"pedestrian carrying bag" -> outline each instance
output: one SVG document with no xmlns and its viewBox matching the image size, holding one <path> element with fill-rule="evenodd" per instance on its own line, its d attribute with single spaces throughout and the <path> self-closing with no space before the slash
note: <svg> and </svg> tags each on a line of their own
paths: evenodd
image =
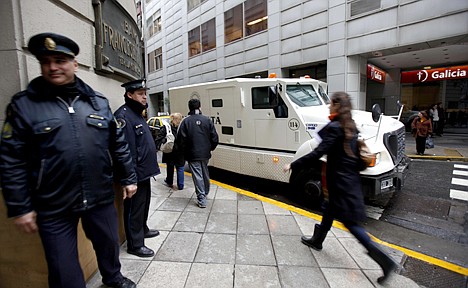
<svg viewBox="0 0 468 288">
<path fill-rule="evenodd" d="M 169 124 L 164 122 L 165 123 L 163 123 L 166 128 L 166 136 L 164 141 L 160 148 L 160 152 L 161 151 L 164 153 L 171 153 L 173 150 L 174 142 L 175 138 L 172 132 L 171 128 Z"/>
</svg>

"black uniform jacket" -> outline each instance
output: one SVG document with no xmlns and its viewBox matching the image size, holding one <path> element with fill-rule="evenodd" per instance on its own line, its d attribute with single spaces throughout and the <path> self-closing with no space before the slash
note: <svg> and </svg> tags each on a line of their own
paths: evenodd
<svg viewBox="0 0 468 288">
<path fill-rule="evenodd" d="M 217 147 L 219 140 L 217 132 L 211 119 L 201 114 L 196 114 L 191 111 L 188 116 L 184 118 L 179 126 L 179 128 L 175 143 L 178 149 L 184 152 L 184 159 L 188 161 L 196 161 L 209 160 L 211 157 L 211 152 Z"/>
<path fill-rule="evenodd" d="M 157 160 L 157 152 L 153 137 L 146 121 L 142 114 L 145 107 L 139 103 L 129 98 L 125 97 L 126 104 L 122 105 L 114 114 L 117 120 L 121 125 L 123 129 L 130 148 L 134 166 L 137 174 L 138 182 L 146 180 L 153 176 L 160 174 L 160 171 Z"/>
<path fill-rule="evenodd" d="M 31 82 L 26 90 L 15 95 L 7 109 L 7 116 L 3 129 L 0 150 L 1 164 L 0 162 L 1 182 L 9 217 L 19 216 L 35 210 L 39 216 L 50 217 L 61 216 L 72 211 L 80 211 L 92 208 L 98 205 L 112 203 L 114 199 L 113 181 L 115 177 L 123 185 L 136 184 L 136 176 L 132 165 L 130 152 L 122 130 L 118 128 L 106 98 L 92 89 L 81 80 L 76 78 L 76 88 L 78 92 L 71 105 L 50 91 L 53 89 L 41 76 Z"/>
<path fill-rule="evenodd" d="M 325 126 L 318 134 L 323 140 L 315 150 L 291 163 L 291 169 L 298 169 L 307 168 L 325 154 L 327 154 L 326 177 L 329 195 L 329 209 L 332 209 L 336 218 L 342 221 L 362 221 L 366 219 L 364 202 L 359 173 L 359 163 L 357 143 L 357 135 L 351 140 L 351 148 L 356 156 L 352 157 L 348 156 L 343 148 L 344 138 L 344 131 L 338 121 L 332 121 Z"/>
</svg>

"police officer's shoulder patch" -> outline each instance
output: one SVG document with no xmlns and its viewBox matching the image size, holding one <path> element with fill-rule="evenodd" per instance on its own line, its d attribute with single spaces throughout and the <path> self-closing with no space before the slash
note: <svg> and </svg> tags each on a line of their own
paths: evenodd
<svg viewBox="0 0 468 288">
<path fill-rule="evenodd" d="M 125 119 L 121 118 L 117 118 L 116 121 L 118 129 L 119 128 L 123 128 L 126 126 L 126 122 Z"/>
<path fill-rule="evenodd" d="M 2 138 L 4 139 L 8 139 L 12 137 L 12 127 L 10 123 L 9 122 L 5 122 L 2 130 Z"/>
</svg>

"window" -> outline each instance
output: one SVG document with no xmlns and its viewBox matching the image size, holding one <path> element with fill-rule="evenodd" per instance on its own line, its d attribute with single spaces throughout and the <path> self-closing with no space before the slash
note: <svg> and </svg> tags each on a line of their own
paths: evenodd
<svg viewBox="0 0 468 288">
<path fill-rule="evenodd" d="M 201 53 L 200 31 L 200 27 L 196 27 L 188 32 L 189 53 L 189 57 L 191 57 Z"/>
<path fill-rule="evenodd" d="M 163 68 L 162 57 L 162 47 L 161 47 L 157 49 L 148 54 L 148 72 L 150 73 L 159 70 Z"/>
<path fill-rule="evenodd" d="M 266 86 L 267 87 L 258 87 L 252 88 L 252 108 L 255 109 L 270 109 L 276 106 L 277 104 L 277 100 L 276 96 L 275 87 L 274 86 L 270 87 Z"/>
<path fill-rule="evenodd" d="M 215 18 L 214 18 L 210 20 L 201 25 L 202 41 L 202 50 L 203 52 L 207 51 L 216 47 L 216 35 Z"/>
<path fill-rule="evenodd" d="M 162 47 L 161 47 L 157 49 L 156 48 L 155 53 L 155 70 L 159 70 L 163 68 L 162 59 Z"/>
<path fill-rule="evenodd" d="M 222 126 L 221 129 L 221 133 L 224 135 L 234 135 L 233 127 L 229 126 Z"/>
<path fill-rule="evenodd" d="M 189 11 L 191 10 L 202 3 L 206 1 L 207 0 L 187 0 L 187 10 Z"/>
<path fill-rule="evenodd" d="M 267 0 L 248 0 L 244 2 L 245 27 L 245 35 L 248 36 L 267 29 L 268 27 Z"/>
<path fill-rule="evenodd" d="M 223 100 L 221 99 L 213 99 L 212 102 L 212 107 L 223 107 Z"/>
<path fill-rule="evenodd" d="M 155 34 L 161 31 L 161 24 L 162 26 L 161 20 L 161 16 L 160 16 L 156 18 L 153 23 L 153 28 L 154 34 Z"/>
<path fill-rule="evenodd" d="M 212 49 L 216 47 L 216 33 L 215 18 L 212 19 L 193 29 L 188 32 L 189 52 L 189 57 L 191 57 L 201 53 L 201 52 L 205 52 Z"/>
<path fill-rule="evenodd" d="M 311 85 L 287 85 L 287 95 L 290 97 L 291 101 L 298 105 L 299 107 L 318 106 L 322 104 L 320 97 L 316 92 Z"/>
<path fill-rule="evenodd" d="M 276 86 L 271 86 L 269 87 L 262 87 L 252 88 L 252 109 L 273 109 L 276 118 L 288 118 L 288 108 L 281 96 L 277 93 Z"/>
<path fill-rule="evenodd" d="M 148 37 L 150 37 L 157 33 L 161 31 L 162 22 L 161 17 L 161 12 L 162 11 L 158 10 L 148 19 L 146 25 L 147 25 Z"/>
<path fill-rule="evenodd" d="M 224 13 L 225 31 L 225 43 L 227 43 L 243 38 L 243 18 L 242 3 Z"/>
</svg>

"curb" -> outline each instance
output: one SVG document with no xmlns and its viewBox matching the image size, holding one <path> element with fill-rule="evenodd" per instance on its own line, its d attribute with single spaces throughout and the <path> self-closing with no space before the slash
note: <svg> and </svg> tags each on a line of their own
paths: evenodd
<svg viewBox="0 0 468 288">
<path fill-rule="evenodd" d="M 412 159 L 423 159 L 430 160 L 449 161 L 457 161 L 468 162 L 468 158 L 467 157 L 459 156 L 447 156 L 427 155 L 422 155 L 406 154 L 406 156 Z"/>
</svg>

